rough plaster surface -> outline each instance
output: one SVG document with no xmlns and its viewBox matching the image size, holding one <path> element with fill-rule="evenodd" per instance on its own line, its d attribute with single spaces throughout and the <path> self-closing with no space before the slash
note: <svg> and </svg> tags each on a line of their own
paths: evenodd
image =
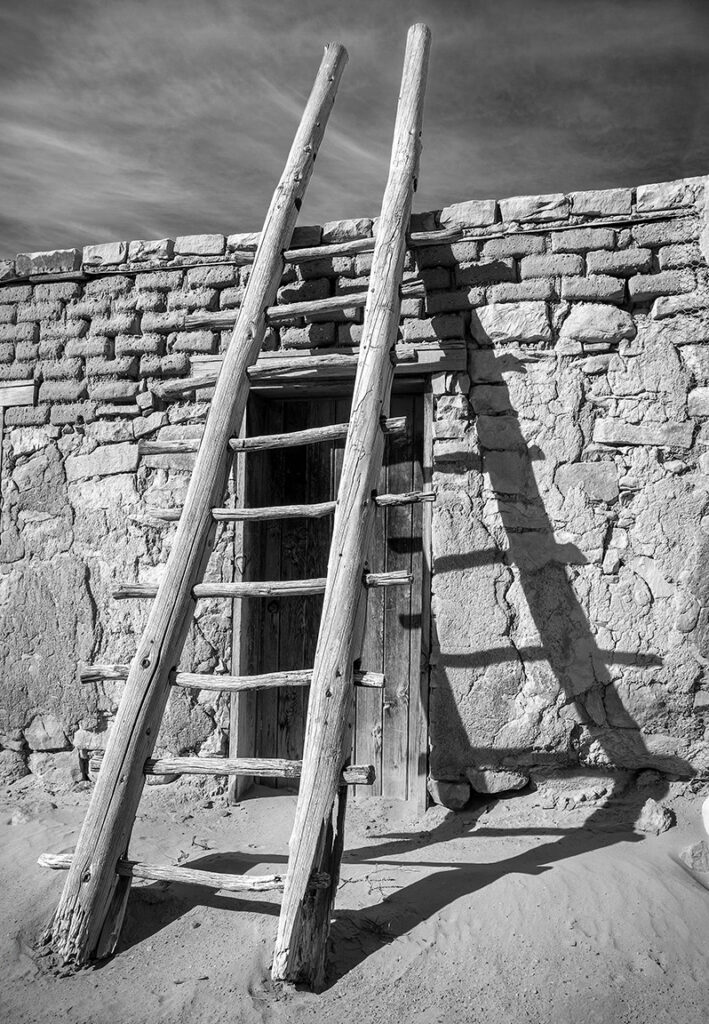
<svg viewBox="0 0 709 1024">
<path fill-rule="evenodd" d="M 418 249 L 408 257 L 407 273 L 426 282 L 426 300 L 406 300 L 402 310 L 403 339 L 464 338 L 468 348 L 468 372 L 434 377 L 433 640 L 429 718 L 433 790 L 463 799 L 468 786 L 496 793 L 553 770 L 602 772 L 651 768 L 682 777 L 709 771 L 705 726 L 709 705 L 709 576 L 709 283 L 704 178 L 639 188 L 465 203 L 416 218 L 415 231 L 459 224 L 468 233 L 460 243 Z M 159 403 L 149 389 L 155 380 L 190 375 L 191 358 L 222 351 L 230 332 L 185 330 L 185 312 L 238 308 L 249 271 L 227 262 L 238 252 L 253 252 L 257 235 L 208 236 L 90 246 L 82 255 L 91 279 L 31 282 L 28 275 L 77 271 L 78 253 L 23 254 L 0 274 L 0 381 L 36 380 L 36 403 L 4 411 L 0 601 L 4 650 L 0 768 L 7 778 L 42 769 L 57 752 L 100 748 L 114 713 L 122 684 L 81 685 L 78 664 L 129 661 L 147 612 L 144 601 L 113 602 L 116 581 L 157 582 L 166 559 L 172 529 L 151 519 L 150 508 L 181 504 L 192 457 L 137 457 L 137 439 L 199 436 L 206 403 Z M 182 691 L 172 700 L 158 747 L 175 753 L 223 751 L 228 715 L 216 695 Z M 278 300 L 288 302 L 365 288 L 371 257 L 364 254 L 287 267 Z M 181 667 L 203 672 L 229 668 L 230 622 L 225 602 L 201 602 Z M 337 323 L 288 323 L 269 337 L 270 346 L 324 347 L 357 342 L 361 311 L 349 311 Z M 368 236 L 377 227 L 367 218 L 300 229 L 303 246 Z M 231 532 L 225 529 L 209 566 L 212 579 L 232 578 Z"/>
</svg>

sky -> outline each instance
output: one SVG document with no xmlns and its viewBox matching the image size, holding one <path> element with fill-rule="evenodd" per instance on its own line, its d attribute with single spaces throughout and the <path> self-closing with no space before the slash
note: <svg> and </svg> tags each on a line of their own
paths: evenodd
<svg viewBox="0 0 709 1024">
<path fill-rule="evenodd" d="M 0 0 L 0 255 L 113 240 L 259 229 L 286 157 L 326 42 L 338 39 L 350 55 L 299 220 L 302 224 L 377 214 L 385 184 L 407 26 L 426 21 L 433 35 L 424 123 L 422 163 L 414 209 L 421 211 L 468 199 L 630 185 L 709 172 L 709 0 L 236 0 Z"/>
</svg>

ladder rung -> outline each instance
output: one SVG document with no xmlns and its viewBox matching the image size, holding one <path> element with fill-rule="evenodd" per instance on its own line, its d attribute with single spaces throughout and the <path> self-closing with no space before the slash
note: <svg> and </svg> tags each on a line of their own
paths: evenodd
<svg viewBox="0 0 709 1024">
<path fill-rule="evenodd" d="M 176 882 L 182 884 L 199 885 L 218 890 L 236 892 L 254 892 L 283 890 L 284 877 L 280 875 L 251 876 L 247 875 L 233 875 L 170 865 L 159 865 L 139 862 L 126 859 L 119 859 L 116 870 L 118 875 L 156 881 Z M 44 853 L 37 859 L 40 866 L 57 870 L 64 870 L 70 868 L 72 860 L 72 854 L 53 855 Z M 316 887 L 321 887 L 326 876 L 321 874 L 316 877 Z"/>
<path fill-rule="evenodd" d="M 348 423 L 342 423 L 272 435 L 263 435 L 246 438 L 232 438 L 228 444 L 232 451 L 247 452 L 291 447 L 340 439 L 347 436 Z M 139 455 L 178 454 L 189 454 L 198 452 L 201 441 L 200 437 L 188 439 L 148 441 L 144 440 L 139 442 Z M 382 419 L 382 429 L 386 435 L 395 435 L 405 433 L 407 428 L 407 418 L 403 416 Z"/>
<path fill-rule="evenodd" d="M 197 584 L 193 587 L 192 595 L 195 599 L 208 598 L 223 598 L 234 599 L 250 597 L 271 597 L 321 594 L 325 592 L 326 578 L 276 581 L 254 581 L 238 583 L 209 583 Z M 414 576 L 409 572 L 403 570 L 398 571 L 365 574 L 363 582 L 366 587 L 385 587 L 411 584 Z M 157 585 L 141 584 L 123 584 L 112 593 L 116 600 L 131 598 L 154 598 L 158 590 Z"/>
<path fill-rule="evenodd" d="M 283 778 L 299 778 L 302 770 L 302 762 L 297 760 L 270 758 L 195 757 L 172 757 L 150 758 L 146 760 L 143 771 L 145 775 L 223 775 Z M 347 785 L 371 785 L 377 776 L 373 765 L 351 765 L 344 768 L 341 775 L 341 783 Z M 89 768 L 93 773 L 99 769 L 102 761 L 102 754 L 97 753 L 90 759 Z"/>
<path fill-rule="evenodd" d="M 264 507 L 258 508 L 252 507 L 216 508 L 211 511 L 215 521 L 250 521 L 273 520 L 302 517 L 307 518 L 318 518 L 333 514 L 336 508 L 336 501 L 320 503 Z M 395 494 L 375 495 L 374 502 L 377 507 L 400 506 L 435 500 L 434 491 Z M 179 521 L 182 511 L 182 506 L 173 508 L 159 509 L 148 507 L 147 512 L 153 518 L 168 522 Z"/>
<path fill-rule="evenodd" d="M 266 316 L 269 323 L 275 325 L 300 317 L 321 316 L 350 309 L 362 308 L 366 305 L 367 291 L 353 293 L 299 302 L 271 306 L 266 311 Z M 202 312 L 185 315 L 185 327 L 189 329 L 226 329 L 234 325 L 238 316 L 238 310 L 227 310 L 216 312 Z M 423 281 L 416 279 L 402 283 L 401 292 L 402 297 L 425 297 L 426 292 Z"/>
<path fill-rule="evenodd" d="M 248 690 L 281 687 L 296 687 L 309 685 L 312 677 L 312 669 L 304 669 L 243 676 L 189 673 L 176 673 L 173 685 L 182 688 L 196 688 L 219 692 L 237 692 Z M 105 680 L 126 680 L 130 666 L 126 664 L 107 664 L 94 666 L 80 670 L 80 679 L 83 684 Z M 385 684 L 385 674 L 376 672 L 354 671 L 354 682 L 356 686 L 367 688 L 383 688 Z"/>
<path fill-rule="evenodd" d="M 265 507 L 241 507 L 231 508 L 225 507 L 212 509 L 212 516 L 217 521 L 250 521 L 273 520 L 292 518 L 319 518 L 334 514 L 336 506 L 336 501 L 327 502 Z"/>
</svg>

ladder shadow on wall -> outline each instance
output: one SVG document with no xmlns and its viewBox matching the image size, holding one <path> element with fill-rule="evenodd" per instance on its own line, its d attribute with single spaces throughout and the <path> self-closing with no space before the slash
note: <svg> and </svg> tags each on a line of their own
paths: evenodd
<svg viewBox="0 0 709 1024">
<path fill-rule="evenodd" d="M 509 646 L 449 652 L 440 648 L 435 669 L 435 713 L 428 718 L 432 749 L 454 750 L 457 764 L 489 768 L 545 762 L 572 769 L 595 763 L 605 773 L 604 763 L 627 766 L 626 772 L 650 768 L 688 779 L 695 775 L 691 766 L 679 756 L 663 757 L 648 749 L 637 721 L 624 708 L 610 669 L 610 664 L 642 668 L 662 667 L 663 661 L 654 651 L 628 652 L 601 649 L 567 572 L 567 565 L 585 565 L 586 557 L 572 544 L 559 544 L 531 468 L 544 455 L 525 440 L 501 368 L 510 369 L 510 351 L 495 356 L 486 384 L 495 389 L 496 408 L 505 410 L 497 432 L 493 415 L 487 418 L 478 456 L 471 456 L 471 469 L 486 473 L 497 503 L 506 543 L 505 551 L 490 538 L 489 547 L 436 557 L 434 581 L 442 575 L 496 565 L 514 577 L 526 602 L 539 642 L 518 648 L 508 636 Z M 428 831 L 384 834 L 370 846 L 346 850 L 343 863 L 396 864 L 395 856 L 405 854 L 403 865 L 433 869 L 425 877 L 370 906 L 356 911 L 337 911 L 330 942 L 330 986 L 379 949 L 401 937 L 455 901 L 476 892 L 511 872 L 534 876 L 550 870 L 556 861 L 616 843 L 641 840 L 632 830 L 649 795 L 658 800 L 667 792 L 667 783 L 661 778 L 655 786 L 641 791 L 631 782 L 587 815 L 582 827 L 533 830 L 533 834 L 547 836 L 540 844 L 518 855 L 488 863 L 481 847 L 487 836 L 525 834 L 529 829 L 495 830 L 477 826 L 492 797 L 478 796 L 467 809 Z M 545 752 L 510 746 L 473 746 L 459 712 L 452 677 L 454 670 L 469 669 L 474 686 L 485 686 L 485 669 L 512 663 L 518 665 L 520 680 L 542 663 L 549 667 L 541 673 L 542 684 L 556 694 L 556 706 L 567 706 L 566 747 L 545 758 Z M 420 859 L 410 854 L 469 833 L 471 859 L 464 863 Z M 523 501 L 523 519 L 534 521 L 534 530 L 521 529 L 519 501 Z M 509 462 L 516 464 L 520 479 L 510 481 Z M 434 621 L 433 649 L 438 648 Z M 582 651 L 583 663 L 571 654 Z"/>
</svg>

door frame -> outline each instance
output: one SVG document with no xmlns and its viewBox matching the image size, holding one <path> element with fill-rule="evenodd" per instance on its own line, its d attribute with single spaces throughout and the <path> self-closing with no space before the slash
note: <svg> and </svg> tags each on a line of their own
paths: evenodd
<svg viewBox="0 0 709 1024">
<path fill-rule="evenodd" d="M 406 803 L 421 814 L 429 804 L 427 787 L 429 752 L 428 710 L 430 682 L 431 626 L 431 582 L 433 502 L 422 502 L 421 634 L 419 686 L 411 685 L 409 693 L 409 711 L 407 785 L 408 797 Z M 256 690 L 232 693 L 230 702 L 229 757 L 254 757 L 256 739 L 255 719 L 256 713 Z M 401 393 L 423 392 L 422 484 L 424 490 L 431 490 L 433 470 L 433 427 L 434 405 L 431 377 L 426 375 L 422 388 L 406 387 L 400 389 Z M 236 600 L 233 605 L 231 659 L 232 674 L 245 674 L 249 663 L 247 630 L 249 617 L 244 608 L 244 601 Z M 236 521 L 234 533 L 234 582 L 241 582 L 244 578 L 245 554 L 245 523 Z M 238 502 L 246 489 L 246 464 L 248 456 L 234 453 L 234 484 Z M 230 781 L 229 800 L 235 804 L 246 795 L 255 780 L 251 777 L 235 777 Z M 282 392 L 277 396 L 281 399 L 292 397 Z M 245 421 L 239 435 L 246 436 Z M 302 393 L 296 393 L 293 398 L 303 398 Z"/>
</svg>

